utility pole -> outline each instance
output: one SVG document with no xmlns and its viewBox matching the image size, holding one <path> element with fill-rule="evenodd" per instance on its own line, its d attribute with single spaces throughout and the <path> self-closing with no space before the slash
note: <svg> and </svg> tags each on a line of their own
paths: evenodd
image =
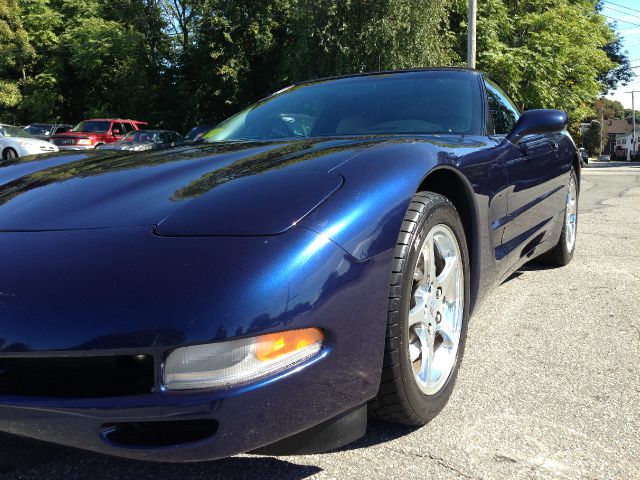
<svg viewBox="0 0 640 480">
<path fill-rule="evenodd" d="M 637 150 L 636 143 L 636 127 L 635 108 L 634 95 L 635 91 L 631 91 L 632 97 L 632 145 L 633 155 L 630 161 L 634 161 L 635 159 L 636 154 Z"/>
<path fill-rule="evenodd" d="M 468 32 L 467 55 L 467 67 L 470 68 L 475 69 L 476 65 L 476 27 L 477 5 L 477 0 L 469 0 L 468 17 Z"/>
</svg>

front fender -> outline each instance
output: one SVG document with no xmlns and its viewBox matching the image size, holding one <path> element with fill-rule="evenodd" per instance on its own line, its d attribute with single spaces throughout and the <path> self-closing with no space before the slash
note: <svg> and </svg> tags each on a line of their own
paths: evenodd
<svg viewBox="0 0 640 480">
<path fill-rule="evenodd" d="M 387 142 L 333 169 L 346 179 L 342 189 L 336 192 L 317 210 L 303 220 L 300 224 L 326 236 L 346 250 L 355 258 L 362 261 L 394 248 L 396 244 L 401 225 L 412 197 L 426 177 L 435 170 L 444 166 L 459 173 L 458 166 L 461 157 L 477 150 L 479 146 L 477 141 L 458 138 L 454 141 L 450 139 L 424 140 L 400 139 Z"/>
</svg>

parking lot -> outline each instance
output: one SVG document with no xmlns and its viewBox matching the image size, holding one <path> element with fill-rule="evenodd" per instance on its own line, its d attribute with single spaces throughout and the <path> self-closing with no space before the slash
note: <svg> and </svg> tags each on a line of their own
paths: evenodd
<svg viewBox="0 0 640 480">
<path fill-rule="evenodd" d="M 176 479 L 185 480 L 234 478 L 269 479 L 336 478 L 372 479 L 519 478 L 640 478 L 640 212 L 640 164 L 609 164 L 590 164 L 583 172 L 577 254 L 566 268 L 546 270 L 527 266 L 495 290 L 476 312 L 470 325 L 466 353 L 454 395 L 445 410 L 425 428 L 411 429 L 371 422 L 367 436 L 353 445 L 336 452 L 321 455 L 273 458 L 244 455 L 216 462 L 188 465 L 141 463 L 63 448 L 8 436 L 0 436 L 0 480 L 35 479 Z"/>
</svg>

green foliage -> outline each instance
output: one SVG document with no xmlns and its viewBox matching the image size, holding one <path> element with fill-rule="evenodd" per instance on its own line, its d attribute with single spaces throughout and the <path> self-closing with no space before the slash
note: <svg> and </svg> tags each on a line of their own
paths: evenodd
<svg viewBox="0 0 640 480">
<path fill-rule="evenodd" d="M 453 2 L 445 0 L 357 0 L 345 1 L 323 0 L 319 2 L 312 0 L 300 0 L 292 16 L 292 40 L 285 51 L 283 67 L 286 78 L 293 81 L 308 78 L 375 70 L 386 70 L 459 64 L 461 59 L 453 52 L 453 36 L 448 29 L 448 16 Z"/>
<path fill-rule="evenodd" d="M 595 112 L 601 112 L 605 119 L 625 119 L 625 108 L 619 101 L 613 100 L 608 99 L 603 97 L 592 103 L 592 110 Z"/>
<path fill-rule="evenodd" d="M 463 64 L 466 53 L 466 0 L 124 0 L 116 3 L 105 0 L 0 0 L 0 119 L 21 122 L 59 120 L 74 122 L 90 116 L 116 115 L 147 120 L 153 124 L 184 131 L 193 124 L 218 121 L 272 91 L 302 79 L 364 71 Z M 605 90 L 629 79 L 626 53 L 621 51 L 620 39 L 598 12 L 599 0 L 484 0 L 479 3 L 478 34 L 478 66 L 499 81 L 522 108 L 551 107 L 567 110 L 574 122 L 594 116 L 593 103 Z M 618 105 L 608 105 L 615 118 L 625 118 Z"/>
<path fill-rule="evenodd" d="M 584 148 L 588 151 L 591 156 L 598 156 L 600 152 L 600 148 L 602 135 L 602 127 L 599 121 L 593 120 L 588 128 L 585 132 L 583 138 L 583 142 Z"/>
<path fill-rule="evenodd" d="M 0 120 L 7 115 L 2 114 L 5 109 L 17 106 L 22 98 L 18 81 L 26 76 L 25 65 L 35 53 L 29 43 L 28 35 L 23 25 L 17 0 L 0 0 L 0 109 Z"/>
<path fill-rule="evenodd" d="M 21 100 L 22 96 L 19 88 L 17 82 L 12 82 L 4 80 L 0 80 L 0 107 L 8 108 L 17 106 Z M 2 120 L 1 116 L 0 120 Z"/>
<path fill-rule="evenodd" d="M 507 90 L 522 109 L 539 108 L 557 108 L 567 111 L 573 122 L 578 122 L 592 113 L 590 104 L 604 92 L 605 87 L 597 78 L 615 68 L 616 64 L 610 60 L 603 48 L 615 39 L 615 35 L 602 16 L 596 13 L 595 5 L 592 0 L 532 0 L 525 2 L 510 0 L 488 0 L 479 3 L 478 34 L 478 68 L 486 70 Z"/>
<path fill-rule="evenodd" d="M 631 109 L 624 109 L 624 114 L 623 118 L 627 120 L 629 124 L 633 124 L 633 110 Z M 636 110 L 635 113 L 635 122 L 636 124 L 640 124 L 640 111 Z"/>
<path fill-rule="evenodd" d="M 204 118 L 220 119 L 236 111 L 240 107 L 269 93 L 277 82 L 277 68 L 282 56 L 281 50 L 288 40 L 288 28 L 290 24 L 290 2 L 286 0 L 266 0 L 257 2 L 253 0 L 241 0 L 225 2 L 214 0 L 204 0 L 200 7 L 201 19 L 193 36 L 195 45 L 184 54 L 184 66 L 183 77 L 185 82 L 190 82 L 195 95 L 194 100 Z"/>
</svg>

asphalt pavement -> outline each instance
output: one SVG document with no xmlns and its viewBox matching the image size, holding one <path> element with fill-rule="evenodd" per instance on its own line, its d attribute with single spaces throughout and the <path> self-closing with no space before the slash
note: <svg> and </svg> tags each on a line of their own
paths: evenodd
<svg viewBox="0 0 640 480">
<path fill-rule="evenodd" d="M 55 446 L 11 436 L 0 436 L 0 480 L 35 479 L 152 479 L 207 480 L 236 478 L 259 479 L 451 479 L 593 479 L 640 479 L 640 245 L 640 164 L 593 163 L 583 170 L 577 250 L 571 265 L 560 269 L 543 269 L 527 266 L 495 290 L 473 316 L 469 329 L 465 358 L 452 399 L 440 415 L 424 428 L 414 429 L 371 422 L 366 437 L 350 446 L 328 454 L 274 458 L 243 455 L 215 462 L 186 465 L 135 462 Z"/>
</svg>

